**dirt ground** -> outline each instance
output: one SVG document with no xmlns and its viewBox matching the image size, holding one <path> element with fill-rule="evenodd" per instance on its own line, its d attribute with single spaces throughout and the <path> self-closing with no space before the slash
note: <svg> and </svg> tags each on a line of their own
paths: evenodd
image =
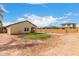
<svg viewBox="0 0 79 59">
<path fill-rule="evenodd" d="M 47 50 L 43 51 L 44 52 L 39 54 L 42 55 L 49 55 L 53 56 L 51 55 L 60 56 L 78 56 L 79 54 L 79 33 L 68 33 L 70 34 L 66 34 L 59 36 L 61 37 L 57 38 L 61 40 L 61 42 L 62 43 L 58 44 L 59 45 L 54 48 L 51 47 L 46 49 Z"/>
<path fill-rule="evenodd" d="M 0 34 L 0 55 L 1 55 L 4 56 L 2 55 L 11 56 L 9 55 L 16 56 L 20 55 L 25 56 L 32 55 L 37 56 L 41 55 L 42 56 L 74 56 L 72 55 L 77 56 L 79 55 L 79 33 L 67 33 L 61 34 L 49 33 L 47 34 L 51 35 L 51 37 L 47 39 L 43 40 L 29 41 L 23 40 L 22 38 L 18 38 L 18 36 L 16 35 Z"/>
</svg>

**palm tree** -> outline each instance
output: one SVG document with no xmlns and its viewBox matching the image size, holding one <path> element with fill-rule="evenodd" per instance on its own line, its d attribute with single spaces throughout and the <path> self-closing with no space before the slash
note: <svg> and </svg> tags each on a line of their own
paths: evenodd
<svg viewBox="0 0 79 59">
<path fill-rule="evenodd" d="M 3 25 L 1 20 L 0 23 L 0 33 L 3 32 Z"/>
<path fill-rule="evenodd" d="M 2 23 L 4 11 L 0 8 L 0 33 L 3 32 L 3 24 Z"/>
</svg>

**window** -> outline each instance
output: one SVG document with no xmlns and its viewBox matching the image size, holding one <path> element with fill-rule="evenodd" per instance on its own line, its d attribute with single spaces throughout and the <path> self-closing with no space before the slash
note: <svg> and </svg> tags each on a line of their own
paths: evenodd
<svg viewBox="0 0 79 59">
<path fill-rule="evenodd" d="M 27 31 L 29 31 L 29 28 L 27 28 Z"/>
<path fill-rule="evenodd" d="M 29 28 L 24 28 L 24 31 L 29 31 Z"/>
</svg>

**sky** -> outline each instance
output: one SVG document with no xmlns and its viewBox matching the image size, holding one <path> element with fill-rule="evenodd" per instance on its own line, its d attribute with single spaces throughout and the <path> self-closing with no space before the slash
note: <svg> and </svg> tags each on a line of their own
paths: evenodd
<svg viewBox="0 0 79 59">
<path fill-rule="evenodd" d="M 3 25 L 6 26 L 10 24 L 12 24 L 18 22 L 24 21 L 27 20 L 36 25 L 39 27 L 46 27 L 57 26 L 61 26 L 62 23 L 69 23 L 67 22 L 72 23 L 77 23 L 77 26 L 79 26 L 79 3 L 6 3 L 4 4 L 0 4 L 0 8 L 4 10 L 5 14 L 4 12 L 4 19 L 1 21 L 3 21 Z"/>
</svg>

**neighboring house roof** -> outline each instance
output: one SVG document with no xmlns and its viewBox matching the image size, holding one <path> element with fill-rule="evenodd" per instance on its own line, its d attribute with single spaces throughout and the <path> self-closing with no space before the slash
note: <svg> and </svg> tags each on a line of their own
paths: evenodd
<svg viewBox="0 0 79 59">
<path fill-rule="evenodd" d="M 36 27 L 37 27 L 37 26 L 26 20 L 27 21 L 16 22 L 18 23 L 11 24 L 5 27 L 9 27 L 20 23 L 27 22 L 31 24 Z"/>
<path fill-rule="evenodd" d="M 76 25 L 76 23 L 64 23 L 61 25 L 72 25 L 70 24 Z"/>
</svg>

